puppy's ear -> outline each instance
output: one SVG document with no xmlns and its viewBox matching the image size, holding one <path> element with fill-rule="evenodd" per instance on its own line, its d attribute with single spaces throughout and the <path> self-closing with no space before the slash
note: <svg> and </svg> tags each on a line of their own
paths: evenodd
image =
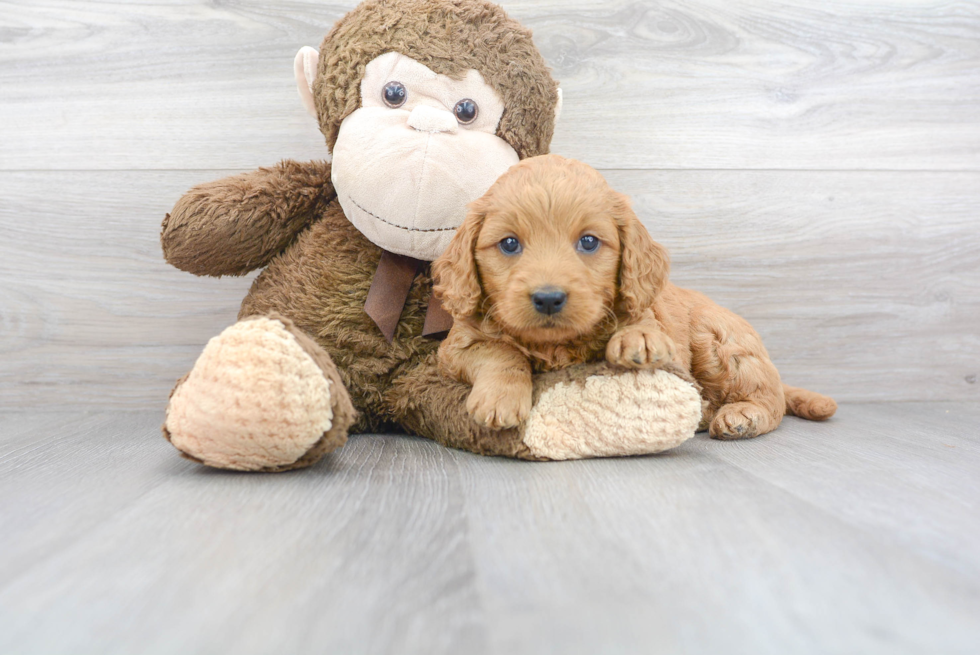
<svg viewBox="0 0 980 655">
<path fill-rule="evenodd" d="M 615 204 L 615 211 L 621 242 L 621 259 L 619 275 L 619 304 L 634 319 L 638 320 L 644 311 L 652 306 L 656 297 L 667 283 L 669 272 L 669 256 L 665 248 L 653 240 L 648 232 L 631 208 L 629 200 L 626 196 L 618 195 Z"/>
<path fill-rule="evenodd" d="M 459 319 L 475 314 L 481 301 L 483 294 L 479 279 L 475 257 L 476 244 L 485 216 L 478 206 L 479 201 L 471 205 L 466 217 L 443 254 L 432 263 L 432 270 L 435 284 L 434 291 L 440 298 L 444 307 L 454 318 Z"/>
</svg>

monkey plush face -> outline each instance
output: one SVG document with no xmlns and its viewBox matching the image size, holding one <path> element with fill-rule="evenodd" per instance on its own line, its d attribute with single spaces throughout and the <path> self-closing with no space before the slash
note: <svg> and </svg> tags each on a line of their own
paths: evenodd
<svg viewBox="0 0 980 655">
<path fill-rule="evenodd" d="M 318 50 L 303 47 L 295 61 L 297 84 L 305 107 L 317 120 L 333 155 L 332 174 L 335 191 L 348 219 L 372 242 L 389 251 L 429 261 L 441 254 L 465 216 L 467 204 L 481 196 L 501 174 L 520 159 L 547 153 L 562 97 L 528 31 L 488 0 L 365 0 L 336 23 Z"/>
<path fill-rule="evenodd" d="M 342 121 L 333 151 L 332 178 L 340 202 L 348 219 L 372 242 L 389 251 L 429 261 L 442 253 L 466 214 L 466 205 L 482 195 L 502 173 L 519 160 L 516 151 L 495 133 L 504 110 L 503 101 L 477 70 L 469 69 L 460 80 L 437 74 L 422 64 L 402 54 L 389 51 L 368 63 L 360 85 L 361 106 Z"/>
</svg>

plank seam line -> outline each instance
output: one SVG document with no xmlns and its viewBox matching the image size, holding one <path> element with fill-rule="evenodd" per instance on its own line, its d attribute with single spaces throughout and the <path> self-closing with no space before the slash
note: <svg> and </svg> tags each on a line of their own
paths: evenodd
<svg viewBox="0 0 980 655">
<path fill-rule="evenodd" d="M 745 172 L 772 173 L 890 173 L 925 174 L 929 173 L 946 174 L 979 174 L 980 169 L 889 169 L 881 168 L 841 169 L 775 168 L 616 168 L 597 166 L 597 170 L 607 172 Z M 0 168 L 0 173 L 45 173 L 49 174 L 62 173 L 182 173 L 205 172 L 247 172 L 268 164 L 257 163 L 254 167 L 248 168 L 226 167 L 202 168 L 166 168 L 162 169 L 142 168 L 116 169 L 8 169 Z"/>
</svg>

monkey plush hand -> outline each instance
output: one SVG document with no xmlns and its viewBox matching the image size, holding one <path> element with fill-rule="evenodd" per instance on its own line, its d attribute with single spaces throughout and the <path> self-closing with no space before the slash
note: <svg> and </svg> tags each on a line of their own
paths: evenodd
<svg viewBox="0 0 980 655">
<path fill-rule="evenodd" d="M 170 264 L 199 275 L 238 275 L 264 267 L 242 304 L 238 322 L 214 338 L 172 391 L 163 432 L 183 455 L 207 465 L 229 469 L 277 471 L 306 466 L 345 443 L 348 431 L 376 431 L 395 427 L 473 452 L 531 459 L 558 459 L 657 452 L 691 437 L 701 409 L 692 385 L 666 372 L 624 372 L 603 366 L 572 369 L 536 377 L 531 415 L 520 427 L 499 431 L 476 425 L 465 408 L 469 387 L 439 376 L 436 359 L 437 339 L 452 323 L 433 295 L 427 264 L 444 250 L 465 215 L 465 205 L 483 194 L 501 173 L 522 158 L 547 153 L 562 96 L 527 30 L 485 0 L 368 0 L 340 19 L 317 50 L 304 47 L 294 64 L 303 105 L 318 119 L 332 162 L 289 162 L 195 187 L 180 199 L 163 223 L 163 251 Z"/>
</svg>

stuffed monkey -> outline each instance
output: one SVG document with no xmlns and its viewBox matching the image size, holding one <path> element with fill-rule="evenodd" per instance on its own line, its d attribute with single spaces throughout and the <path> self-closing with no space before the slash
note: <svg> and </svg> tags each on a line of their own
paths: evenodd
<svg viewBox="0 0 980 655">
<path fill-rule="evenodd" d="M 288 162 L 194 187 L 179 201 L 163 223 L 162 246 L 172 265 L 198 275 L 239 275 L 263 267 L 242 304 L 238 322 L 210 341 L 192 369 L 172 390 L 163 432 L 184 456 L 204 464 L 227 469 L 277 471 L 306 466 L 345 443 L 349 431 L 401 430 L 478 453 L 538 460 L 648 453 L 671 448 L 692 435 L 700 419 L 701 400 L 693 384 L 667 372 L 622 372 L 603 365 L 573 368 L 537 378 L 533 414 L 521 428 L 499 431 L 476 426 L 464 408 L 468 388 L 438 375 L 435 350 L 452 321 L 433 296 L 428 263 L 443 251 L 465 215 L 467 204 L 482 195 L 502 172 L 522 158 L 547 153 L 562 97 L 527 30 L 485 0 L 368 0 L 339 20 L 317 50 L 304 47 L 294 64 L 303 103 L 318 120 L 332 161 Z"/>
</svg>

